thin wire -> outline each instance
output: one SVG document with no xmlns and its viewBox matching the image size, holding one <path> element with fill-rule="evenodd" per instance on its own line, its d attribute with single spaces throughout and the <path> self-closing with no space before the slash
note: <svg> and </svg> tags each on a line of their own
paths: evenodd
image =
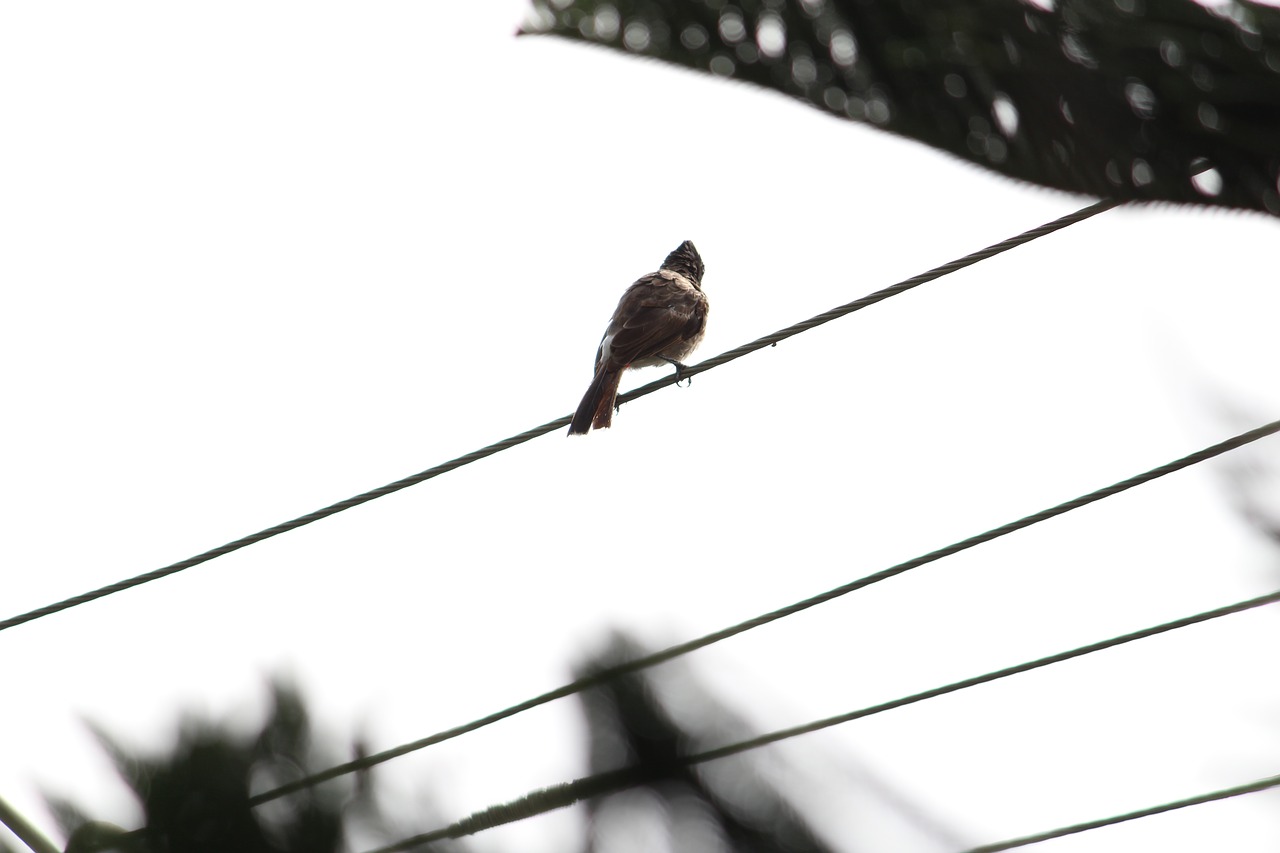
<svg viewBox="0 0 1280 853">
<path fill-rule="evenodd" d="M 0 621 L 1 631 L 168 576 L 316 521 L 417 484 L 564 427 L 572 418 L 566 416 L 459 457 L 419 473 L 341 501 L 170 565 L 127 579 Z"/>
<path fill-rule="evenodd" d="M 1067 826 L 1042 833 L 969 849 L 962 853 L 993 853 L 1025 846 L 1056 838 L 1179 809 L 1261 791 L 1280 786 L 1280 774 L 1253 782 L 1102 819 Z"/>
<path fill-rule="evenodd" d="M 618 396 L 618 406 L 680 381 L 796 335 L 977 263 L 1041 237 L 1055 232 L 1118 206 L 1120 202 L 1113 200 L 1102 200 L 988 247 L 944 264 L 873 293 L 725 352 L 712 358 L 681 370 L 678 377 L 672 374 Z"/>
<path fill-rule="evenodd" d="M 720 630 L 593 674 L 486 716 L 403 745 L 351 761 L 255 796 L 250 802 L 255 805 L 287 795 L 352 772 L 363 770 L 392 759 L 462 735 L 621 676 L 654 666 L 930 563 L 1071 511 L 1211 458 L 1280 431 L 1280 419 L 1135 476 L 882 570 L 831 590 Z"/>
<path fill-rule="evenodd" d="M 1280 602 L 1280 590 L 1269 594 L 1167 622 L 1143 629 L 846 713 L 769 733 L 729 745 L 677 758 L 664 767 L 650 768 L 631 767 L 586 777 L 534 792 L 512 801 L 486 808 L 445 827 L 407 839 L 368 853 L 395 853 L 421 844 L 464 836 L 571 805 L 588 798 L 625 789 L 661 775 L 666 770 L 688 767 L 728 757 L 788 739 L 1069 660 L 1192 625 Z M 1114 823 L 1177 806 L 1169 806 L 1108 820 Z M 1061 834 L 1092 828 L 1088 823 L 1055 832 Z M 977 849 L 984 851 L 1006 849 L 994 845 Z M 1044 838 L 1056 837 L 1047 833 Z"/>
<path fill-rule="evenodd" d="M 728 746 L 696 754 L 687 760 L 692 764 L 718 759 L 883 712 L 1040 668 L 1181 628 L 1280 602 L 1280 590 L 1272 593 L 1175 620 L 977 676 L 848 713 L 773 732 Z"/>
<path fill-rule="evenodd" d="M 61 853 L 58 847 L 50 841 L 29 821 L 16 809 L 0 797 L 0 823 L 6 827 L 35 853 Z"/>
<path fill-rule="evenodd" d="M 177 573 L 278 535 L 420 483 L 569 425 L 572 416 L 565 416 L 416 474 L 366 492 L 164 567 L 98 588 L 0 621 L 1 631 Z M 1115 207 L 1119 202 L 1104 200 L 934 269 L 682 370 L 679 375 L 681 379 L 701 373 L 757 350 L 1003 252 Z M 620 396 L 618 405 L 652 393 L 677 381 L 676 375 L 672 374 Z"/>
</svg>

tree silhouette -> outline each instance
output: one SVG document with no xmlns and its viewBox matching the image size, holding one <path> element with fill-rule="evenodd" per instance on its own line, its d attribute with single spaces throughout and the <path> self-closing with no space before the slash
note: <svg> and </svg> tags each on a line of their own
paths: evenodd
<svg viewBox="0 0 1280 853">
<path fill-rule="evenodd" d="M 368 845 L 392 842 L 412 832 L 404 822 L 389 820 L 378 810 L 372 777 L 365 775 L 328 782 L 255 806 L 252 796 L 333 766 L 338 751 L 317 743 L 304 702 L 295 690 L 278 682 L 272 686 L 271 711 L 258 734 L 246 737 L 226 726 L 192 718 L 185 720 L 176 745 L 157 758 L 131 754 L 101 730 L 96 734 L 144 812 L 144 829 L 129 833 L 111 824 L 91 820 L 82 810 L 63 798 L 47 798 L 63 830 L 71 837 L 65 853 L 338 853 L 348 849 L 351 834 L 362 835 Z M 456 843 L 430 849 L 462 851 Z"/>
<path fill-rule="evenodd" d="M 1121 200 L 1193 203 L 1280 212 L 1280 10 L 1241 0 L 1211 10 L 1190 0 L 1040 0 L 962 0 L 945 3 L 911 0 L 532 0 L 534 15 L 524 32 L 549 34 L 592 43 L 775 89 L 830 113 L 920 141 L 1002 174 L 1054 188 Z M 672 127 L 696 127 L 696 120 L 673 105 Z M 903 175 L 904 190 L 923 197 L 930 191 Z"/>
</svg>

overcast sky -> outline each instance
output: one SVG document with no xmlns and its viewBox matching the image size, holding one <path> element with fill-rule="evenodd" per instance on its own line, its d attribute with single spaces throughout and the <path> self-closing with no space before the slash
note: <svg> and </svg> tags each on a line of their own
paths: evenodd
<svg viewBox="0 0 1280 853">
<path fill-rule="evenodd" d="M 6 4 L 0 8 L 0 356 L 3 360 L 3 618 L 158 567 L 418 471 L 573 411 L 588 382 L 597 340 L 622 290 L 687 238 L 703 253 L 711 312 L 703 359 L 1089 204 L 1090 200 L 1020 185 L 767 92 L 549 38 L 513 38 L 524 3 Z M 0 633 L 5 689 L 0 794 L 53 835 L 40 790 L 66 794 L 116 823 L 139 819 L 82 722 L 91 719 L 130 744 L 158 750 L 188 709 L 252 721 L 263 709 L 267 676 L 293 675 L 330 734 L 365 732 L 375 751 L 428 735 L 558 686 L 613 627 L 662 646 L 736 623 L 1153 467 L 1280 416 L 1275 369 L 1276 221 L 1255 215 L 1151 207 L 1113 211 L 625 406 L 609 431 L 571 440 L 558 433 L 187 572 Z M 1280 701 L 1274 686 L 1277 613 L 1272 606 L 807 736 L 775 751 L 789 790 L 836 846 L 852 850 L 858 774 L 870 773 L 975 845 L 1244 783 L 1280 772 Z M 1277 557 L 1237 514 L 1222 464 L 1200 466 L 695 653 L 692 671 L 761 730 L 796 725 L 1275 590 Z M 436 801 L 442 821 L 587 772 L 577 707 L 570 699 L 379 768 L 398 809 Z M 1053 841 L 1053 851 L 1273 851 L 1280 840 L 1274 791 Z M 582 836 L 582 808 L 476 836 L 479 851 L 562 851 Z M 1280 438 L 1229 457 L 1275 466 Z"/>
</svg>

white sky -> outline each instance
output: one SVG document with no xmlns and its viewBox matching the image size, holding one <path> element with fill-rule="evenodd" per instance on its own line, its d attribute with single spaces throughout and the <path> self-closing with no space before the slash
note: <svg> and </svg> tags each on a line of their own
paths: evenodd
<svg viewBox="0 0 1280 853">
<path fill-rule="evenodd" d="M 778 95 L 552 39 L 512 37 L 524 5 L 505 3 L 6 4 L 0 8 L 0 314 L 3 618 L 175 561 L 570 413 L 588 382 L 595 345 L 621 290 L 687 237 L 702 251 L 712 312 L 702 359 L 1074 210 L 1089 201 L 1013 184 L 920 146 L 828 117 Z M 1274 221 L 1258 216 L 1162 208 L 1112 212 L 624 407 L 611 431 L 571 441 L 557 434 L 182 574 L 0 633 L 5 696 L 0 794 L 52 833 L 39 790 L 57 791 L 127 824 L 126 797 L 81 721 L 90 718 L 134 745 L 159 747 L 184 709 L 259 714 L 267 675 L 294 674 L 328 732 L 346 737 L 362 727 L 376 751 L 456 725 L 559 685 L 612 626 L 665 645 L 729 625 L 1147 469 L 1276 417 Z M 847 850 L 859 831 L 853 769 L 868 770 L 975 845 L 1246 782 L 1280 772 L 1280 701 L 1274 686 L 1277 613 L 1270 607 L 804 737 L 777 751 L 795 774 L 789 790 Z M 690 658 L 697 674 L 762 730 L 802 723 L 1274 590 L 1276 558 L 1231 510 L 1221 466 L 1201 466 L 723 643 Z M 564 701 L 378 769 L 401 810 L 436 799 L 446 819 L 587 772 L 575 704 Z M 1280 796 L 1272 791 L 1050 842 L 1053 851 L 1276 849 Z M 479 851 L 561 851 L 581 836 L 578 808 L 477 836 Z M 1275 464 L 1276 438 L 1251 451 Z M 1232 423 L 1220 403 L 1250 413 Z"/>
</svg>

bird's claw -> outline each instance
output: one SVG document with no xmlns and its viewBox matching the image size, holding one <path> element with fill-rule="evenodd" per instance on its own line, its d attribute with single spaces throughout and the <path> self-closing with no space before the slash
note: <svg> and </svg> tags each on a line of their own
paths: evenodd
<svg viewBox="0 0 1280 853">
<path fill-rule="evenodd" d="M 683 374 L 688 368 L 686 365 L 676 360 L 662 356 L 658 357 L 667 362 L 675 367 L 676 379 L 676 384 L 679 385 L 684 378 Z M 692 380 L 692 376 L 688 376 L 688 381 L 690 387 Z"/>
</svg>

